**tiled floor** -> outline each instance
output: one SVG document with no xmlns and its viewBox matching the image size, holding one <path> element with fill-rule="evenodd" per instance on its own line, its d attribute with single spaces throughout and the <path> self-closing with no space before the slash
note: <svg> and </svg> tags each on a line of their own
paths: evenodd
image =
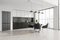
<svg viewBox="0 0 60 40">
<path fill-rule="evenodd" d="M 60 31 L 56 30 L 48 29 L 44 29 L 39 32 L 41 33 L 35 32 L 33 31 L 35 30 L 28 28 L 27 29 L 23 29 L 15 30 L 11 32 L 12 31 L 8 31 L 0 32 L 0 40 L 60 40 Z"/>
</svg>

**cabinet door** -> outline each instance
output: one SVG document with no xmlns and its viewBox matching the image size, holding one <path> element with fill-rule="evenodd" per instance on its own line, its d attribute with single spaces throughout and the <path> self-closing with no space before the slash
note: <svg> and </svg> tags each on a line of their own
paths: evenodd
<svg viewBox="0 0 60 40">
<path fill-rule="evenodd" d="M 4 11 L 2 11 L 2 12 L 2 29 L 3 31 L 8 30 L 10 30 L 10 15 L 11 17 L 10 12 Z"/>
</svg>

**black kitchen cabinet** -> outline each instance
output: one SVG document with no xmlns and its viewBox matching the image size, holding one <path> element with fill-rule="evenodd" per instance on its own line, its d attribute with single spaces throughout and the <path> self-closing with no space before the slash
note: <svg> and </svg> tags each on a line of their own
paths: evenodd
<svg viewBox="0 0 60 40">
<path fill-rule="evenodd" d="M 31 19 L 33 18 L 21 17 L 13 17 L 13 29 L 17 29 L 26 28 L 32 28 L 33 26 L 32 25 L 33 21 Z"/>
</svg>

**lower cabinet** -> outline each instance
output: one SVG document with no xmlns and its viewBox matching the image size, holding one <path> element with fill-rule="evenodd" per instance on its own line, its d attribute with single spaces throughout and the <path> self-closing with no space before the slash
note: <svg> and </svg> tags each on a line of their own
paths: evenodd
<svg viewBox="0 0 60 40">
<path fill-rule="evenodd" d="M 27 23 L 23 22 L 19 23 L 17 22 L 13 22 L 13 29 L 17 29 L 26 28 L 33 28 L 33 25 L 31 25 Z"/>
<path fill-rule="evenodd" d="M 10 30 L 10 24 L 6 23 L 8 24 L 2 24 L 2 31 Z"/>
<path fill-rule="evenodd" d="M 15 23 L 17 22 L 13 23 L 13 29 L 17 29 L 24 28 L 28 28 L 28 23 L 22 23 L 24 22 L 20 23 Z"/>
</svg>

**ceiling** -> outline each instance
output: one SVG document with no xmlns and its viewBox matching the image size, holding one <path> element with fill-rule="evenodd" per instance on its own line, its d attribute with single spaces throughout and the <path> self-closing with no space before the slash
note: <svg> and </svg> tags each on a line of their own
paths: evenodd
<svg viewBox="0 0 60 40">
<path fill-rule="evenodd" d="M 45 2 L 41 0 L 0 0 L 0 7 L 7 8 L 17 9 L 24 10 L 39 10 L 47 8 L 57 6 L 52 4 L 51 4 L 47 2 Z"/>
<path fill-rule="evenodd" d="M 56 6 L 58 6 L 58 0 L 42 0 L 45 2 L 52 4 Z"/>
</svg>

